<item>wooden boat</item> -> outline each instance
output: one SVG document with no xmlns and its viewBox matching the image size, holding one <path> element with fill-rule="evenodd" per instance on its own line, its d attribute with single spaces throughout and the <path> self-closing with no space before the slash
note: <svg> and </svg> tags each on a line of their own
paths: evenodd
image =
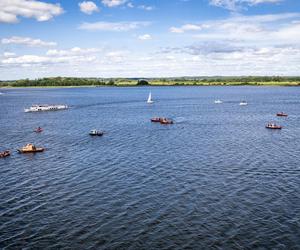
<svg viewBox="0 0 300 250">
<path fill-rule="evenodd" d="M 171 119 L 163 118 L 160 120 L 160 123 L 164 125 L 173 124 L 173 121 Z"/>
<path fill-rule="evenodd" d="M 40 127 L 39 127 L 35 129 L 34 132 L 39 133 L 40 133 L 44 130 Z"/>
<path fill-rule="evenodd" d="M 159 122 L 163 119 L 165 118 L 157 117 L 153 117 L 155 118 L 151 118 L 151 122 Z"/>
<path fill-rule="evenodd" d="M 277 116 L 282 117 L 287 117 L 288 115 L 288 114 L 281 112 L 280 112 L 276 114 Z"/>
<path fill-rule="evenodd" d="M 19 153 L 32 153 L 43 152 L 44 150 L 45 149 L 41 147 L 39 148 L 32 144 L 27 144 L 27 145 L 19 149 L 18 150 Z"/>
<path fill-rule="evenodd" d="M 4 158 L 10 156 L 10 151 L 8 150 L 4 150 L 6 151 L 0 152 L 0 158 Z"/>
<path fill-rule="evenodd" d="M 268 123 L 265 127 L 268 129 L 282 129 L 282 126 L 277 125 L 274 123 Z"/>
<path fill-rule="evenodd" d="M 101 136 L 105 133 L 103 131 L 99 131 L 95 129 L 91 130 L 89 133 L 89 135 L 94 136 Z"/>
</svg>

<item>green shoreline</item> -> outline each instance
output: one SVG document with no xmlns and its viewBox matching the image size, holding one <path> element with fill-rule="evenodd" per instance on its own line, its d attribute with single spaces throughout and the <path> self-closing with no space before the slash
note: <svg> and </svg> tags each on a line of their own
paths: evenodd
<svg viewBox="0 0 300 250">
<path fill-rule="evenodd" d="M 169 78 L 146 78 L 142 79 L 134 78 L 84 78 L 62 77 L 44 78 L 31 80 L 29 79 L 25 79 L 9 81 L 0 81 L 0 88 L 17 88 L 15 87 L 24 88 L 52 88 L 97 87 L 125 87 L 148 86 L 300 86 L 300 77 L 256 77 L 250 76 L 248 77 L 191 77 Z"/>
</svg>

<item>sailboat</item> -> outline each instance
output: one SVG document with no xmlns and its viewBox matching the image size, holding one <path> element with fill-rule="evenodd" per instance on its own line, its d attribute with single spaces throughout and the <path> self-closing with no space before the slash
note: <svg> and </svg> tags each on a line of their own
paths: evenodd
<svg viewBox="0 0 300 250">
<path fill-rule="evenodd" d="M 148 104 L 152 104 L 153 102 L 151 94 L 151 93 L 150 91 L 147 102 Z"/>
</svg>

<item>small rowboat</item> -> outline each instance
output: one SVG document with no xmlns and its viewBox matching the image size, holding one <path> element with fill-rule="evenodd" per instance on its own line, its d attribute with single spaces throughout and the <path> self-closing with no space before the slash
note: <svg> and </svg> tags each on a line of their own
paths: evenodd
<svg viewBox="0 0 300 250">
<path fill-rule="evenodd" d="M 164 118 L 160 120 L 160 123 L 164 125 L 173 124 L 174 122 L 170 119 Z"/>
<path fill-rule="evenodd" d="M 103 136 L 104 132 L 103 131 L 99 131 L 95 129 L 91 130 L 89 133 L 89 135 L 94 136 Z"/>
<path fill-rule="evenodd" d="M 288 115 L 288 114 L 282 112 L 275 114 L 280 117 L 287 117 Z"/>
<path fill-rule="evenodd" d="M 282 126 L 277 125 L 274 123 L 268 123 L 266 126 L 267 129 L 282 129 Z"/>
<path fill-rule="evenodd" d="M 44 150 L 44 148 L 39 147 L 41 148 L 39 148 L 32 144 L 27 144 L 27 145 L 19 149 L 18 150 L 19 153 L 34 153 L 43 152 Z"/>
<path fill-rule="evenodd" d="M 4 150 L 6 151 L 0 152 L 0 158 L 4 158 L 10 156 L 10 151 L 8 150 Z"/>
<path fill-rule="evenodd" d="M 34 132 L 39 133 L 43 132 L 43 129 L 40 127 L 39 127 L 35 129 Z"/>
<path fill-rule="evenodd" d="M 155 118 L 151 118 L 151 122 L 159 122 L 164 118 L 158 117 L 153 117 Z"/>
</svg>

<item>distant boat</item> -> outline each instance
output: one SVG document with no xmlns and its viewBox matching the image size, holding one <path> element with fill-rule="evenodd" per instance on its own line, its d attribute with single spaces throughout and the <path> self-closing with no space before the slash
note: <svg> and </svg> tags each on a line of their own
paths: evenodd
<svg viewBox="0 0 300 250">
<path fill-rule="evenodd" d="M 287 117 L 288 115 L 288 114 L 282 112 L 275 114 L 280 117 Z"/>
<path fill-rule="evenodd" d="M 25 107 L 24 112 L 33 112 L 50 111 L 54 111 L 67 109 L 69 107 L 66 105 L 34 105 L 29 108 L 26 108 Z"/>
<path fill-rule="evenodd" d="M 245 106 L 249 104 L 245 101 L 241 101 L 239 105 L 241 106 Z"/>
<path fill-rule="evenodd" d="M 282 129 L 282 126 L 277 125 L 274 123 L 268 123 L 265 127 L 268 129 Z"/>
<path fill-rule="evenodd" d="M 217 104 L 222 104 L 224 102 L 222 101 L 218 99 L 219 100 L 215 100 L 214 103 Z"/>
<path fill-rule="evenodd" d="M 148 104 L 152 104 L 153 102 L 151 93 L 150 91 L 147 102 Z"/>
<path fill-rule="evenodd" d="M 89 135 L 94 136 L 101 136 L 105 133 L 103 131 L 99 131 L 95 129 L 91 130 L 89 133 Z"/>
</svg>

